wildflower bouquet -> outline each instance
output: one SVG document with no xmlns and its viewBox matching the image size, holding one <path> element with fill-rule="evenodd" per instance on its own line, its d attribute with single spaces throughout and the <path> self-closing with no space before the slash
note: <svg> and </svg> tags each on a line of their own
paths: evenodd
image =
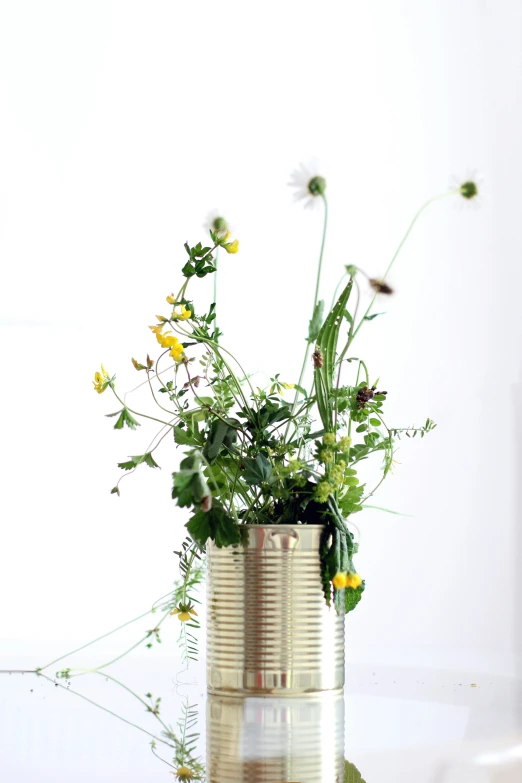
<svg viewBox="0 0 522 783">
<path fill-rule="evenodd" d="M 370 278 L 356 265 L 346 265 L 338 294 L 329 312 L 318 296 L 325 241 L 327 210 L 325 178 L 301 172 L 304 179 L 301 195 L 324 206 L 324 225 L 314 298 L 300 378 L 294 385 L 282 381 L 280 372 L 274 375 L 268 388 L 254 387 L 247 371 L 228 350 L 216 322 L 216 295 L 208 308 L 198 298 L 197 282 L 211 274 L 216 280 L 219 253 L 238 253 L 239 242 L 231 237 L 226 220 L 216 215 L 209 230 L 210 243 L 185 244 L 186 258 L 181 269 L 182 282 L 177 293 L 166 296 L 167 308 L 150 329 L 161 350 L 157 358 L 131 359 L 136 371 L 143 372 L 161 417 L 137 412 L 119 397 L 114 379 L 103 367 L 95 374 L 94 387 L 99 394 L 109 388 L 123 407 L 108 415 L 116 418 L 114 429 L 138 428 L 140 416 L 159 422 L 162 428 L 145 451 L 117 465 L 128 474 L 143 466 L 158 467 L 153 453 L 165 436 L 170 436 L 185 455 L 172 475 L 172 497 L 187 513 L 187 537 L 179 553 L 186 588 L 174 612 L 182 622 L 192 621 L 196 613 L 187 589 L 197 581 L 190 575 L 209 538 L 220 548 L 240 545 L 245 525 L 315 524 L 324 526 L 320 550 L 322 585 L 326 603 L 344 614 L 358 604 L 365 586 L 353 563 L 357 548 L 351 522 L 391 471 L 396 443 L 401 436 L 422 437 L 436 426 L 429 417 L 421 427 L 395 428 L 386 423 L 385 406 L 388 392 L 379 388 L 363 359 L 353 357 L 352 346 L 363 325 L 370 324 L 379 314 L 372 312 L 376 298 L 394 293 L 386 280 L 404 242 L 423 210 L 436 199 L 431 199 L 417 213 L 382 278 Z M 368 486 L 357 476 L 362 461 L 379 459 L 381 471 L 374 486 Z M 468 200 L 477 196 L 476 183 L 469 181 L 436 198 L 457 194 Z M 369 285 L 374 294 L 368 307 L 360 313 L 361 285 Z M 313 388 L 304 388 L 306 368 L 313 364 Z M 286 388 L 294 391 L 291 402 L 282 397 Z M 120 480 L 111 492 L 120 495 Z"/>
</svg>

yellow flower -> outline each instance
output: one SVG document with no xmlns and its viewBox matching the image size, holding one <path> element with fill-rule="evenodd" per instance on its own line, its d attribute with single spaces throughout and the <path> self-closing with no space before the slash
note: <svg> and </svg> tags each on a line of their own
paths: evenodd
<svg viewBox="0 0 522 783">
<path fill-rule="evenodd" d="M 186 604 L 180 603 L 179 606 L 174 608 L 170 613 L 170 615 L 177 615 L 178 619 L 182 622 L 186 622 L 190 620 L 192 616 L 197 616 L 197 612 L 191 604 Z"/>
<path fill-rule="evenodd" d="M 169 304 L 174 305 L 176 301 L 176 299 L 173 293 L 172 294 L 166 297 L 166 302 Z"/>
<path fill-rule="evenodd" d="M 160 334 L 165 324 L 161 323 L 156 325 L 150 326 L 149 327 L 154 334 Z"/>
<path fill-rule="evenodd" d="M 95 372 L 94 377 L 93 385 L 96 392 L 100 394 L 107 388 L 109 380 L 109 376 L 103 364 L 101 366 L 101 372 Z"/>
<path fill-rule="evenodd" d="M 237 253 L 239 248 L 239 243 L 237 239 L 233 241 L 223 244 L 224 249 L 228 252 L 228 253 L 233 254 Z"/>
<path fill-rule="evenodd" d="M 334 433 L 330 432 L 325 434 L 323 437 L 323 441 L 324 445 L 328 447 L 332 447 L 335 445 L 336 441 L 336 437 Z"/>
<path fill-rule="evenodd" d="M 188 309 L 182 303 L 175 308 L 173 315 L 173 318 L 177 320 L 186 320 L 192 316 L 192 312 Z"/>
<path fill-rule="evenodd" d="M 169 354 L 175 361 L 180 362 L 182 359 L 184 355 L 184 349 L 182 345 L 180 344 L 176 344 L 178 345 L 173 346 Z"/>
<path fill-rule="evenodd" d="M 159 344 L 164 348 L 172 348 L 180 344 L 179 339 L 171 332 L 167 332 L 164 334 L 160 333 L 156 333 L 156 338 Z"/>
<path fill-rule="evenodd" d="M 335 589 L 339 590 L 343 589 L 346 585 L 346 575 L 341 572 L 337 572 L 331 581 Z"/>
<path fill-rule="evenodd" d="M 176 771 L 171 773 L 172 774 L 176 775 L 177 780 L 181 783 L 185 783 L 194 779 L 194 774 L 191 769 L 185 766 L 180 766 Z"/>
<path fill-rule="evenodd" d="M 346 587 L 350 587 L 356 589 L 362 584 L 362 580 L 361 576 L 357 573 L 352 573 L 348 572 L 346 576 Z"/>
</svg>

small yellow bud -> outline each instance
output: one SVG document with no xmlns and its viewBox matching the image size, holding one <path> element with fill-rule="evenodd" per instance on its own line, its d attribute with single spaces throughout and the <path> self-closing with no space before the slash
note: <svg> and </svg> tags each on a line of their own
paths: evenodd
<svg viewBox="0 0 522 783">
<path fill-rule="evenodd" d="M 336 437 L 334 433 L 326 433 L 323 437 L 323 441 L 324 445 L 328 447 L 332 447 L 335 445 L 336 441 Z"/>
</svg>

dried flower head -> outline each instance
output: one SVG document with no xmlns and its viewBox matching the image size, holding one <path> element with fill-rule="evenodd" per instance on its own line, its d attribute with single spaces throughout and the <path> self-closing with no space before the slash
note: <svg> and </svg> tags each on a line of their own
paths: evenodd
<svg viewBox="0 0 522 783">
<path fill-rule="evenodd" d="M 393 295 L 394 291 L 386 282 L 373 278 L 369 279 L 370 285 L 376 293 L 380 294 L 389 295 Z"/>
<path fill-rule="evenodd" d="M 315 369 L 319 369 L 323 367 L 324 362 L 324 358 L 322 353 L 317 347 L 312 356 L 314 367 Z"/>
</svg>

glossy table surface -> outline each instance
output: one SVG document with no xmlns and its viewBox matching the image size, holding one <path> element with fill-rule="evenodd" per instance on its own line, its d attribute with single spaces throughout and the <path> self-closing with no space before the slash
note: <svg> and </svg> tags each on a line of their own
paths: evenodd
<svg viewBox="0 0 522 783">
<path fill-rule="evenodd" d="M 177 771 L 211 783 L 238 781 L 274 783 L 358 783 L 468 783 L 520 783 L 522 779 L 522 682 L 512 678 L 425 668 L 377 667 L 348 664 L 345 692 L 304 699 L 226 699 L 206 696 L 204 661 L 193 662 L 185 672 L 174 645 L 171 652 L 163 647 L 160 655 L 154 650 L 141 650 L 97 671 L 72 670 L 68 677 L 55 677 L 63 662 L 46 668 L 39 675 L 8 670 L 36 668 L 24 654 L 1 655 L 0 696 L 0 780 L 4 783 L 94 781 L 101 783 L 175 780 Z M 90 668 L 100 667 L 100 661 L 90 662 Z M 189 713 L 188 726 L 184 725 L 186 709 Z"/>
</svg>

